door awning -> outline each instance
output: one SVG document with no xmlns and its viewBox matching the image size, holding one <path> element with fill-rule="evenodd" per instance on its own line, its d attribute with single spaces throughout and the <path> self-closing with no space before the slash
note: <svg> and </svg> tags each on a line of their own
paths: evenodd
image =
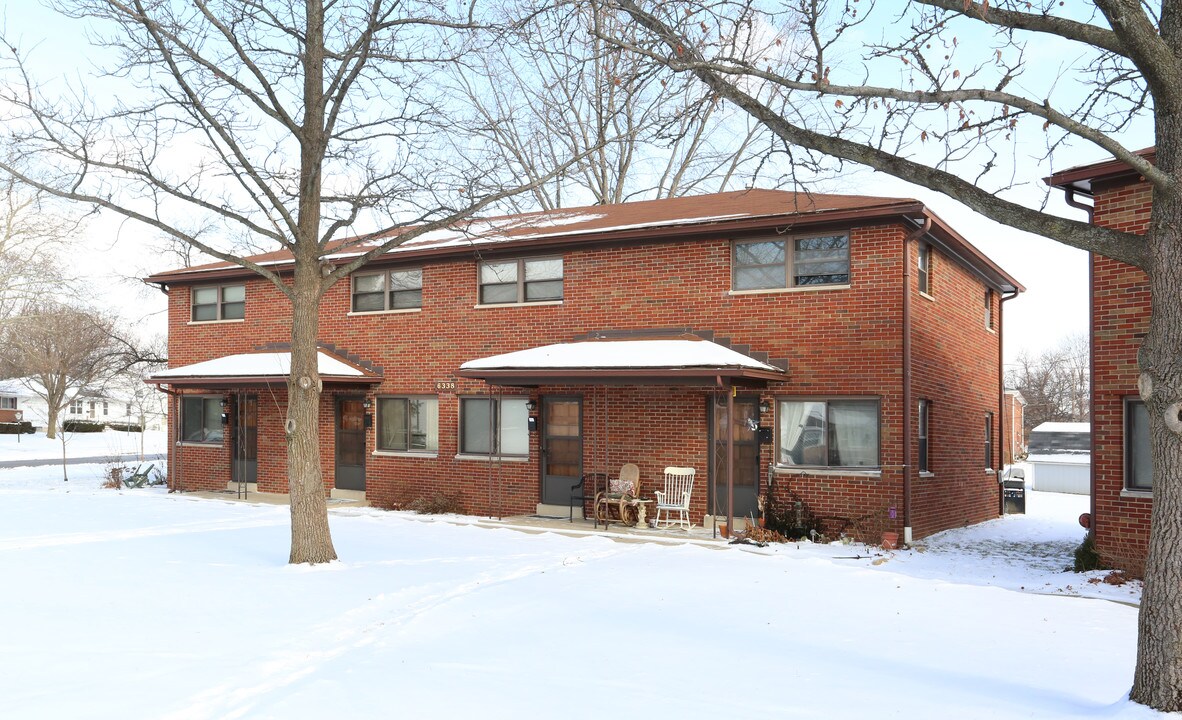
<svg viewBox="0 0 1182 720">
<path fill-rule="evenodd" d="M 238 387 L 261 386 L 286 383 L 291 369 L 291 352 L 256 352 L 230 355 L 206 361 L 164 370 L 153 374 L 146 380 L 149 384 L 191 387 Z M 381 376 L 367 369 L 346 361 L 323 350 L 318 350 L 318 372 L 323 384 L 375 384 L 383 381 Z"/>
<path fill-rule="evenodd" d="M 786 371 L 716 343 L 691 335 L 670 339 L 597 339 L 549 345 L 477 359 L 464 363 L 456 374 L 462 377 L 480 379 L 494 385 L 531 386 L 546 384 L 606 385 L 713 385 L 723 384 L 757 386 L 786 379 Z"/>
</svg>

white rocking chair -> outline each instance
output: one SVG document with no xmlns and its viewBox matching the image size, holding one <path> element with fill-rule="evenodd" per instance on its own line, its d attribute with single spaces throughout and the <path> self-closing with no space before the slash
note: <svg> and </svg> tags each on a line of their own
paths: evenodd
<svg viewBox="0 0 1182 720">
<path fill-rule="evenodd" d="M 662 511 L 665 515 L 665 527 L 670 527 L 674 522 L 688 531 L 692 525 L 689 518 L 689 509 L 696 469 L 688 467 L 666 467 L 664 471 L 664 491 L 656 491 L 656 514 L 654 522 L 654 527 L 660 527 L 662 522 Z M 671 514 L 677 512 L 678 518 L 674 519 Z"/>
</svg>

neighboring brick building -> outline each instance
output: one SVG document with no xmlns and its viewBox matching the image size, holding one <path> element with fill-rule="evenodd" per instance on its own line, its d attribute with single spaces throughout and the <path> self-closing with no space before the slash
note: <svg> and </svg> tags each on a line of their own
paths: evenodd
<svg viewBox="0 0 1182 720">
<path fill-rule="evenodd" d="M 694 466 L 698 478 L 691 502 L 695 523 L 711 512 L 726 516 L 726 396 L 734 394 L 734 515 L 752 515 L 771 477 L 777 501 L 798 501 L 833 530 L 880 511 L 916 537 L 998 516 L 1000 498 L 995 473 L 1003 453 L 1000 339 L 1003 299 L 1023 288 L 916 200 L 753 191 L 564 210 L 477 221 L 457 232 L 432 234 L 407 243 L 330 290 L 321 304 L 322 452 L 326 492 L 361 491 L 375 503 L 401 503 L 439 493 L 457 496 L 469 512 L 498 515 L 567 512 L 571 486 L 583 473 L 639 464 L 643 493 L 651 498 L 665 466 Z M 260 492 L 285 492 L 284 425 L 288 304 L 271 284 L 235 266 L 220 263 L 152 276 L 170 295 L 170 369 L 154 378 L 177 394 L 171 405 L 178 443 L 169 454 L 174 484 L 185 489 L 222 489 L 233 477 L 256 482 Z M 281 270 L 288 256 L 273 253 L 256 259 Z M 905 482 L 905 439 L 909 439 L 912 472 Z"/>
<path fill-rule="evenodd" d="M 1026 454 L 1026 442 L 1024 430 L 1024 413 L 1026 402 L 1024 396 L 1017 390 L 1005 390 L 1003 412 L 1005 420 L 1003 424 L 1004 444 L 1003 466 L 1019 462 Z"/>
<path fill-rule="evenodd" d="M 1137 391 L 1137 351 L 1149 326 L 1150 300 L 1147 278 L 1142 270 L 1093 253 L 1091 257 L 1092 449 L 1092 501 L 1091 526 L 1097 549 L 1105 563 L 1141 575 L 1147 554 L 1152 496 L 1146 413 Z M 1152 204 L 1152 188 L 1124 163 L 1108 161 L 1070 169 L 1047 178 L 1049 184 L 1067 191 L 1069 200 L 1076 194 L 1093 197 L 1092 222 L 1097 225 L 1144 235 L 1149 223 Z M 1140 152 L 1152 162 L 1152 148 Z"/>
</svg>

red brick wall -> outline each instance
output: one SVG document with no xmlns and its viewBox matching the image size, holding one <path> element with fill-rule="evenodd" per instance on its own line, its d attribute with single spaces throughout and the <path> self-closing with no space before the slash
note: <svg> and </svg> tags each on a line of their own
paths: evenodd
<svg viewBox="0 0 1182 720">
<path fill-rule="evenodd" d="M 1147 280 L 1143 271 L 1101 256 L 1093 256 L 1092 342 L 1094 355 L 1093 418 L 1094 526 L 1097 549 L 1106 563 L 1138 575 L 1143 571 L 1148 545 L 1152 499 L 1150 495 L 1124 492 L 1124 398 L 1137 397 L 1137 351 L 1148 328 L 1150 303 Z M 1144 233 L 1148 225 L 1152 202 L 1151 189 L 1144 181 L 1129 185 L 1099 188 L 1095 197 L 1095 224 L 1129 232 Z"/>
<path fill-rule="evenodd" d="M 458 396 L 487 393 L 485 384 L 453 375 L 469 359 L 567 340 L 585 331 L 693 327 L 790 361 L 788 380 L 760 393 L 772 406 L 776 396 L 874 396 L 881 400 L 882 478 L 784 473 L 777 476 L 777 494 L 801 494 L 816 515 L 852 518 L 878 507 L 898 506 L 901 527 L 901 248 L 906 229 L 895 224 L 853 229 L 851 233 L 851 288 L 730 295 L 730 238 L 583 250 L 565 253 L 563 304 L 477 308 L 476 262 L 473 256 L 425 265 L 421 312 L 349 316 L 350 288 L 346 281 L 331 289 L 322 304 L 320 337 L 383 367 L 384 381 L 369 394 L 435 394 L 436 381 L 456 382 L 455 392 L 439 393 L 440 449 L 436 458 L 373 456 L 375 432 L 368 435 L 367 496 L 376 503 L 404 502 L 439 492 L 460 496 L 467 511 L 503 515 L 533 512 L 539 496 L 538 436 L 531 435 L 528 463 L 458 459 Z M 709 472 L 706 405 L 709 390 L 659 387 L 609 389 L 606 429 L 603 422 L 602 387 L 504 389 L 507 395 L 575 394 L 584 398 L 584 470 L 616 469 L 626 461 L 640 465 L 645 494 L 657 487 L 665 465 L 690 465 L 699 471 L 693 501 L 696 522 L 705 513 Z M 250 280 L 244 322 L 189 325 L 189 290 L 179 284 L 170 291 L 170 360 L 174 367 L 289 339 L 287 300 L 264 280 Z M 282 393 L 260 393 L 260 490 L 283 490 Z M 959 490 L 922 502 L 926 532 L 982 519 L 987 509 L 972 492 Z M 931 339 L 949 374 L 988 366 L 996 379 L 996 340 L 961 343 L 955 333 Z M 952 469 L 966 452 L 953 432 L 947 432 L 944 486 L 960 486 L 970 470 Z M 934 323 L 945 312 L 955 326 L 981 291 L 965 291 L 971 297 L 934 303 L 923 322 Z M 332 403 L 326 396 L 322 417 L 322 446 L 326 489 L 332 487 Z M 208 487 L 220 486 L 229 475 L 225 465 L 205 462 Z M 969 282 L 945 263 L 950 294 Z M 195 488 L 197 469 L 190 460 L 184 484 Z M 762 478 L 775 446 L 762 446 Z M 986 348 L 983 358 L 958 357 L 959 351 Z M 964 500 L 979 504 L 959 513 L 948 504 Z M 774 428 L 774 411 L 764 415 L 763 424 Z M 969 444 L 979 449 L 979 427 Z M 959 394 L 959 385 L 951 382 L 948 393 Z"/>
<path fill-rule="evenodd" d="M 912 485 L 913 531 L 916 537 L 997 517 L 999 506 L 999 493 L 996 473 L 988 471 L 985 460 L 985 413 L 993 413 L 993 459 L 988 468 L 998 469 L 1002 444 L 999 431 L 1000 396 L 998 364 L 1000 302 L 998 293 L 992 293 L 993 329 L 985 327 L 984 283 L 940 252 L 933 248 L 931 295 L 918 294 L 916 275 L 911 276 L 915 292 L 912 303 L 913 332 L 912 395 L 916 403 L 922 399 L 930 401 L 929 473 L 916 477 Z M 913 436 L 918 434 L 918 412 L 913 415 Z"/>
</svg>

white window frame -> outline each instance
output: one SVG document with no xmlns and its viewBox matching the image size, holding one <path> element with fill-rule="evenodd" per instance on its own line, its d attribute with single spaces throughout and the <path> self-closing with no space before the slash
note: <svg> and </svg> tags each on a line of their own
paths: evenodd
<svg viewBox="0 0 1182 720">
<path fill-rule="evenodd" d="M 849 285 L 852 276 L 851 267 L 851 247 L 850 234 L 846 232 L 829 234 L 806 234 L 783 237 L 764 237 L 732 241 L 731 251 L 731 284 L 732 292 L 740 293 L 782 289 L 844 286 Z M 820 277 L 824 275 L 844 275 L 844 280 L 810 283 L 798 283 L 798 252 L 808 252 L 798 250 L 797 244 L 802 241 L 838 238 L 844 240 L 845 260 L 845 273 L 829 273 L 802 277 Z M 739 247 L 758 244 L 777 244 L 782 246 L 784 257 L 784 282 L 780 284 L 771 284 L 740 288 L 736 279 L 741 269 L 761 267 L 776 267 L 779 263 L 755 264 L 757 263 L 741 264 L 738 259 Z"/>
</svg>

